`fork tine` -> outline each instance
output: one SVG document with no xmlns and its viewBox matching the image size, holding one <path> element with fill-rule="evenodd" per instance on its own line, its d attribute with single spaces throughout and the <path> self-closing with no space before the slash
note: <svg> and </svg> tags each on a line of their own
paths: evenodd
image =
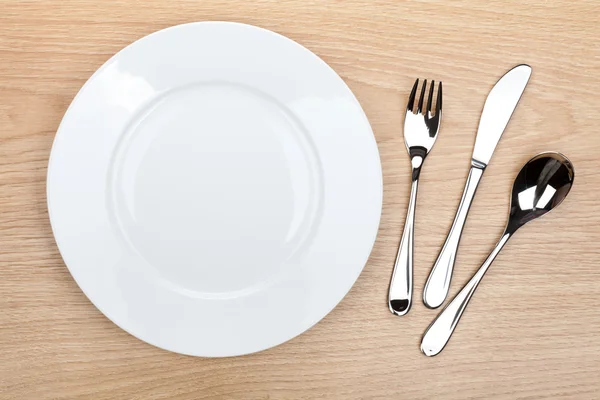
<svg viewBox="0 0 600 400">
<path fill-rule="evenodd" d="M 442 108 L 442 82 L 440 81 L 438 85 L 438 91 L 436 103 L 436 110 L 435 115 L 438 116 L 440 112 L 441 114 Z"/>
<path fill-rule="evenodd" d="M 433 93 L 435 82 L 436 81 L 432 80 L 430 87 L 428 98 L 426 111 L 430 114 L 431 114 L 432 102 Z"/>
<path fill-rule="evenodd" d="M 422 112 L 424 99 L 424 95 L 427 84 L 427 80 L 425 79 L 422 87 L 419 101 L 417 111 L 418 115 L 419 114 Z"/>
<path fill-rule="evenodd" d="M 417 87 L 418 87 L 419 79 L 417 78 L 410 93 L 407 106 L 407 111 L 408 111 L 412 112 L 414 108 L 414 103 Z"/>
</svg>

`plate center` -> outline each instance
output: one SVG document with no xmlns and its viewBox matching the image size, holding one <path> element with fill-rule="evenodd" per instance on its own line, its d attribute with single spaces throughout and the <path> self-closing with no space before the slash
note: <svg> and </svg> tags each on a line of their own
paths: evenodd
<svg viewBox="0 0 600 400">
<path fill-rule="evenodd" d="M 232 294 L 257 288 L 272 279 L 301 248 L 308 243 L 321 207 L 322 187 L 320 168 L 315 150 L 301 124 L 284 105 L 256 90 L 236 84 L 219 82 L 195 84 L 165 93 L 138 114 L 125 132 L 115 151 L 110 173 L 109 190 L 116 223 L 130 244 L 162 278 L 181 288 L 205 294 Z"/>
</svg>

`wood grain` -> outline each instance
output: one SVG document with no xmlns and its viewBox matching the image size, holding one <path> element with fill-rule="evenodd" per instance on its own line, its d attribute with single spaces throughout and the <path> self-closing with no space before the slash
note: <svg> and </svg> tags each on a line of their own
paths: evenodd
<svg viewBox="0 0 600 400">
<path fill-rule="evenodd" d="M 561 398 L 600 399 L 600 245 L 600 161 L 599 106 L 600 78 L 600 3 L 596 0 L 518 1 L 434 0 L 408 1 L 329 0 L 315 1 L 160 1 L 34 1 L 0 0 L 0 399 L 306 399 L 325 398 L 432 399 L 499 398 L 514 399 Z M 83 295 L 65 268 L 52 237 L 45 202 L 45 173 L 52 140 L 63 113 L 84 81 L 117 50 L 148 33 L 176 24 L 199 20 L 228 20 L 256 24 L 288 36 L 314 51 L 339 73 L 355 93 L 371 121 L 380 150 L 384 174 L 384 206 L 380 232 L 369 263 L 348 296 L 331 314 L 305 334 L 283 345 L 254 355 L 224 359 L 200 359 L 168 353 L 136 340 L 107 320 Z M 497 78 L 521 61 L 532 65 L 534 75 L 483 179 L 464 232 L 451 294 L 455 293 L 479 265 L 502 231 L 512 179 L 522 164 L 538 151 L 559 150 L 572 160 L 577 171 L 574 189 L 560 209 L 521 230 L 498 258 L 472 302 L 447 349 L 438 358 L 425 358 L 418 350 L 421 333 L 436 314 L 418 301 L 426 276 L 448 230 L 464 184 L 479 117 L 485 97 Z M 405 318 L 393 317 L 386 308 L 386 292 L 406 210 L 409 187 L 409 164 L 402 139 L 403 108 L 413 81 L 418 77 L 444 81 L 444 119 L 438 141 L 422 173 L 417 212 L 416 238 L 415 307 Z"/>
</svg>

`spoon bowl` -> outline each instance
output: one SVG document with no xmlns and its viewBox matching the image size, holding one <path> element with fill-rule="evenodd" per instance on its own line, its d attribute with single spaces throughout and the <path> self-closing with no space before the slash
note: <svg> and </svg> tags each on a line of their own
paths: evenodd
<svg viewBox="0 0 600 400">
<path fill-rule="evenodd" d="M 547 152 L 536 155 L 524 165 L 515 179 L 512 190 L 510 213 L 506 231 L 513 232 L 528 222 L 545 214 L 562 203 L 572 187 L 574 178 L 574 169 L 572 163 L 564 155 L 554 152 Z"/>
</svg>

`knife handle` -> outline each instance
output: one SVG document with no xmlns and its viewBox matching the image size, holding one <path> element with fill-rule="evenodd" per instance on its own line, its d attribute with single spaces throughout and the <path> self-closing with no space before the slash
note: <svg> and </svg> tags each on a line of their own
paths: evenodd
<svg viewBox="0 0 600 400">
<path fill-rule="evenodd" d="M 426 306 L 430 308 L 437 308 L 442 304 L 446 298 L 448 293 L 460 239 L 469 210 L 477 188 L 485 168 L 486 167 L 473 160 L 459 206 L 452 225 L 445 242 L 430 273 L 423 291 L 423 301 Z"/>
</svg>

